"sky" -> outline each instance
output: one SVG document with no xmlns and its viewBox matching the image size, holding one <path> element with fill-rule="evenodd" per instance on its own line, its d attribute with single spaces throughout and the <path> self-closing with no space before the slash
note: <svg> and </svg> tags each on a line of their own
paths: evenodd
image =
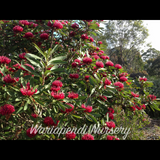
<svg viewBox="0 0 160 160">
<path fill-rule="evenodd" d="M 143 23 L 145 27 L 149 30 L 149 35 L 146 39 L 145 41 L 148 43 L 151 43 L 152 47 L 160 51 L 160 20 L 143 20 Z M 145 51 L 149 48 L 147 47 L 143 48 L 141 48 Z M 101 22 L 100 25 L 100 27 L 103 27 L 104 26 Z"/>
</svg>

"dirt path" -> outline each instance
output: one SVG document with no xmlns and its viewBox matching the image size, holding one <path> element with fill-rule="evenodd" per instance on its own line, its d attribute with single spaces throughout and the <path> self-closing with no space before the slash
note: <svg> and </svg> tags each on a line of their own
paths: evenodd
<svg viewBox="0 0 160 160">
<path fill-rule="evenodd" d="M 149 124 L 142 129 L 144 134 L 144 136 L 140 139 L 143 140 L 160 140 L 160 119 L 154 119 L 150 118 L 150 124 Z"/>
</svg>

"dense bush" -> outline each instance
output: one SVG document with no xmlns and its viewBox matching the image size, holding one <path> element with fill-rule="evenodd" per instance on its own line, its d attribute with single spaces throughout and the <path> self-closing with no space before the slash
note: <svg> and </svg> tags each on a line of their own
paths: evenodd
<svg viewBox="0 0 160 160">
<path fill-rule="evenodd" d="M 143 123 L 147 123 L 143 120 L 146 115 L 144 110 L 148 104 L 152 104 L 153 108 L 158 109 L 153 98 L 149 97 L 149 92 L 145 91 L 148 83 L 145 78 L 140 78 L 137 82 L 140 86 L 144 94 L 134 93 L 135 82 L 129 79 L 128 75 L 123 69 L 121 65 L 112 63 L 107 55 L 104 55 L 103 46 L 100 41 L 96 42 L 91 36 L 100 34 L 100 30 L 99 26 L 100 20 L 81 20 L 77 21 L 69 20 L 35 20 L 31 21 L 23 20 L 18 20 L 6 21 L 2 20 L 0 28 L 0 50 L 2 54 L 0 57 L 0 96 L 1 100 L 0 105 L 0 119 L 1 123 L 0 128 L 1 139 L 76 139 L 80 140 L 93 139 L 122 139 L 121 135 L 103 134 L 93 133 L 89 134 L 78 134 L 68 132 L 67 134 L 39 134 L 35 132 L 30 133 L 31 125 L 42 125 L 42 127 L 51 126 L 62 128 L 63 127 L 79 128 L 85 125 L 88 126 L 87 131 L 89 133 L 95 123 L 104 131 L 106 127 L 112 129 L 120 125 L 123 125 L 123 121 L 129 116 L 132 123 L 133 116 Z M 120 106 L 120 111 L 124 112 L 126 115 L 122 121 L 121 116 L 118 112 L 114 112 L 115 106 Z M 131 132 L 135 131 L 133 125 Z"/>
</svg>

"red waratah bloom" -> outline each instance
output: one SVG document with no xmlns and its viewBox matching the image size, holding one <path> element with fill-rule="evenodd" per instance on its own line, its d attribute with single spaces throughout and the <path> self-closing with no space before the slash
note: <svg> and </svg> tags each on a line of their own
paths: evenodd
<svg viewBox="0 0 160 160">
<path fill-rule="evenodd" d="M 86 57 L 83 59 L 83 63 L 87 64 L 91 64 L 92 63 L 92 59 L 88 57 Z"/>
<path fill-rule="evenodd" d="M 107 66 L 114 66 L 114 64 L 110 61 L 108 61 L 104 64 Z"/>
<path fill-rule="evenodd" d="M 74 132 L 68 131 L 70 132 L 67 132 L 65 136 L 67 140 L 74 139 L 75 139 L 76 135 Z"/>
<path fill-rule="evenodd" d="M 106 85 L 110 85 L 111 83 L 111 81 L 106 78 L 104 84 Z"/>
<path fill-rule="evenodd" d="M 53 91 L 58 92 L 61 88 L 60 87 L 52 86 L 50 90 Z"/>
<path fill-rule="evenodd" d="M 33 22 L 29 22 L 29 27 L 32 27 L 34 28 L 39 25 L 37 24 L 36 24 Z"/>
<path fill-rule="evenodd" d="M 8 115 L 13 113 L 15 111 L 14 106 L 13 106 L 9 104 L 6 104 L 0 107 L 0 114 L 4 115 Z"/>
<path fill-rule="evenodd" d="M 27 54 L 25 53 L 21 53 L 20 55 L 19 53 L 19 58 L 24 59 L 26 59 L 24 56 Z"/>
<path fill-rule="evenodd" d="M 20 88 L 21 93 L 25 96 L 31 96 L 37 92 L 37 89 L 33 90 L 33 87 L 30 88 L 30 82 L 27 83 L 25 88 Z"/>
<path fill-rule="evenodd" d="M 147 81 L 147 78 L 144 78 L 140 77 L 139 80 L 142 81 Z"/>
<path fill-rule="evenodd" d="M 79 25 L 76 23 L 75 23 L 70 26 L 73 28 L 79 28 Z"/>
<path fill-rule="evenodd" d="M 96 47 L 96 51 L 99 51 L 99 47 Z"/>
<path fill-rule="evenodd" d="M 61 81 L 57 80 L 55 80 L 52 84 L 52 88 L 54 86 L 58 87 L 62 87 L 63 85 L 63 83 Z"/>
<path fill-rule="evenodd" d="M 143 109 L 146 109 L 146 107 L 144 103 L 143 105 L 141 105 L 142 110 Z"/>
<path fill-rule="evenodd" d="M 113 136 L 107 135 L 106 139 L 109 140 L 113 140 Z"/>
<path fill-rule="evenodd" d="M 114 113 L 114 109 L 112 108 L 108 108 L 108 112 L 109 111 L 112 113 Z"/>
<path fill-rule="evenodd" d="M 115 128 L 115 123 L 112 121 L 108 121 L 110 122 L 106 122 L 107 127 L 111 129 L 111 128 Z"/>
<path fill-rule="evenodd" d="M 3 81 L 5 81 L 7 83 L 13 83 L 19 81 L 19 77 L 15 78 L 11 78 L 11 76 L 9 74 L 7 75 L 4 77 L 3 76 Z"/>
<path fill-rule="evenodd" d="M 59 100 L 60 99 L 64 99 L 65 97 L 64 93 L 56 93 L 52 91 L 51 93 L 51 97 L 52 95 L 55 99 Z"/>
<path fill-rule="evenodd" d="M 123 76 L 124 77 L 125 77 L 129 74 L 125 72 L 126 73 L 122 72 L 124 73 L 119 74 L 119 78 Z"/>
<path fill-rule="evenodd" d="M 12 60 L 5 56 L 0 56 L 0 63 L 5 64 L 9 64 L 11 61 Z"/>
<path fill-rule="evenodd" d="M 86 133 L 88 134 L 84 134 L 82 137 L 82 140 L 94 140 L 94 137 L 90 134 Z"/>
<path fill-rule="evenodd" d="M 108 59 L 107 57 L 109 56 L 105 56 L 103 55 L 99 57 L 104 60 L 105 59 L 107 58 Z"/>
<path fill-rule="evenodd" d="M 98 62 L 97 60 L 96 65 L 98 68 L 103 68 L 104 66 L 103 62 L 99 61 Z"/>
<path fill-rule="evenodd" d="M 26 132 L 26 135 L 31 138 L 33 138 L 35 136 L 37 136 L 35 135 L 39 132 L 35 129 L 37 128 L 28 128 Z"/>
<path fill-rule="evenodd" d="M 117 89 L 125 87 L 124 86 L 124 84 L 120 82 L 115 82 L 114 85 L 117 86 Z"/>
<path fill-rule="evenodd" d="M 88 112 L 88 113 L 92 111 L 92 106 L 87 106 L 87 107 L 83 104 L 80 106 L 85 109 L 84 112 Z"/>
<path fill-rule="evenodd" d="M 156 96 L 154 95 L 149 95 L 149 97 L 152 101 L 155 100 L 156 100 Z"/>
<path fill-rule="evenodd" d="M 76 34 L 77 33 L 73 31 L 72 30 L 69 34 L 70 37 L 74 37 Z"/>
<path fill-rule="evenodd" d="M 47 126 L 53 126 L 55 124 L 52 118 L 53 117 L 45 117 L 45 120 L 44 118 L 43 123 Z"/>
<path fill-rule="evenodd" d="M 20 32 L 24 31 L 22 30 L 24 29 L 20 26 L 18 25 L 14 27 L 13 26 L 13 31 L 17 33 Z"/>
<path fill-rule="evenodd" d="M 52 25 L 50 21 L 49 20 L 47 25 L 51 27 L 55 27 L 57 29 L 62 29 L 63 27 L 62 23 L 60 21 L 56 20 L 54 20 L 54 23 L 52 19 L 53 24 Z"/>
<path fill-rule="evenodd" d="M 123 67 L 119 64 L 116 64 L 114 67 L 118 69 L 121 69 Z"/>
<path fill-rule="evenodd" d="M 32 32 L 27 32 L 26 34 L 25 32 L 24 38 L 32 38 L 34 36 Z"/>
<path fill-rule="evenodd" d="M 81 37 L 83 40 L 88 39 L 88 35 L 86 34 L 82 34 Z"/>
<path fill-rule="evenodd" d="M 49 35 L 46 33 L 42 33 L 40 36 L 40 38 L 45 40 L 48 39 Z"/>
<path fill-rule="evenodd" d="M 137 109 L 133 106 L 131 106 L 131 110 L 134 111 Z"/>
<path fill-rule="evenodd" d="M 93 42 L 95 40 L 91 37 L 89 37 L 90 42 Z"/>
<path fill-rule="evenodd" d="M 69 77 L 71 78 L 75 78 L 75 79 L 79 78 L 79 74 L 70 74 Z"/>
<path fill-rule="evenodd" d="M 105 96 L 99 96 L 99 97 L 102 101 L 106 101 L 107 99 L 107 97 Z"/>
<path fill-rule="evenodd" d="M 100 58 L 98 55 L 95 55 L 93 56 L 96 60 Z"/>
<path fill-rule="evenodd" d="M 114 119 L 113 113 L 109 112 L 107 112 L 106 115 L 108 114 L 110 119 Z"/>
<path fill-rule="evenodd" d="M 38 116 L 38 114 L 33 113 L 30 115 L 34 118 L 37 118 Z"/>
<path fill-rule="evenodd" d="M 128 80 L 126 77 L 122 76 L 118 79 L 122 82 L 124 82 Z"/>
<path fill-rule="evenodd" d="M 89 77 L 91 76 L 87 75 L 85 76 L 85 80 L 89 80 Z"/>
<path fill-rule="evenodd" d="M 68 92 L 68 98 L 74 99 L 78 98 L 78 93 L 70 92 Z"/>
<path fill-rule="evenodd" d="M 29 25 L 29 22 L 26 20 L 19 20 L 19 25 Z"/>
<path fill-rule="evenodd" d="M 67 113 L 71 112 L 74 108 L 74 106 L 72 104 L 68 103 L 65 103 L 71 107 L 73 108 L 68 109 L 70 108 L 66 108 L 65 111 L 61 110 L 63 113 Z"/>
<path fill-rule="evenodd" d="M 102 44 L 102 41 L 98 41 L 98 44 Z"/>
<path fill-rule="evenodd" d="M 139 95 L 134 93 L 135 92 L 131 92 L 132 96 L 137 97 L 139 97 Z"/>
<path fill-rule="evenodd" d="M 75 62 L 74 62 L 71 64 L 73 68 L 77 67 L 77 63 Z"/>
<path fill-rule="evenodd" d="M 137 105 L 133 106 L 139 110 L 143 109 L 142 108 L 140 105 L 140 107 Z"/>
</svg>

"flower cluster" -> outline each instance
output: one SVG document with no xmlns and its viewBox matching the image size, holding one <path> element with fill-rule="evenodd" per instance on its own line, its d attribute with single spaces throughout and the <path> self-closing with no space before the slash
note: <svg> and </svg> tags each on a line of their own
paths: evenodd
<svg viewBox="0 0 160 160">
<path fill-rule="evenodd" d="M 3 64 L 9 64 L 11 61 L 12 60 L 5 56 L 0 56 L 0 63 Z"/>
<path fill-rule="evenodd" d="M 83 104 L 80 106 L 85 109 L 84 112 L 91 112 L 92 110 L 92 106 L 86 106 Z"/>
<path fill-rule="evenodd" d="M 15 78 L 12 78 L 10 74 L 6 75 L 4 78 L 3 76 L 3 81 L 7 83 L 13 83 L 19 81 L 19 77 Z"/>
<path fill-rule="evenodd" d="M 68 92 L 68 98 L 75 99 L 79 98 L 78 97 L 78 93 L 70 92 Z"/>
<path fill-rule="evenodd" d="M 30 82 L 27 83 L 25 88 L 20 88 L 21 93 L 25 96 L 31 96 L 37 92 L 37 89 L 33 90 L 33 87 L 30 88 Z"/>
<path fill-rule="evenodd" d="M 0 114 L 4 115 L 8 115 L 13 113 L 15 110 L 14 106 L 9 104 L 6 104 L 0 107 Z"/>
</svg>

